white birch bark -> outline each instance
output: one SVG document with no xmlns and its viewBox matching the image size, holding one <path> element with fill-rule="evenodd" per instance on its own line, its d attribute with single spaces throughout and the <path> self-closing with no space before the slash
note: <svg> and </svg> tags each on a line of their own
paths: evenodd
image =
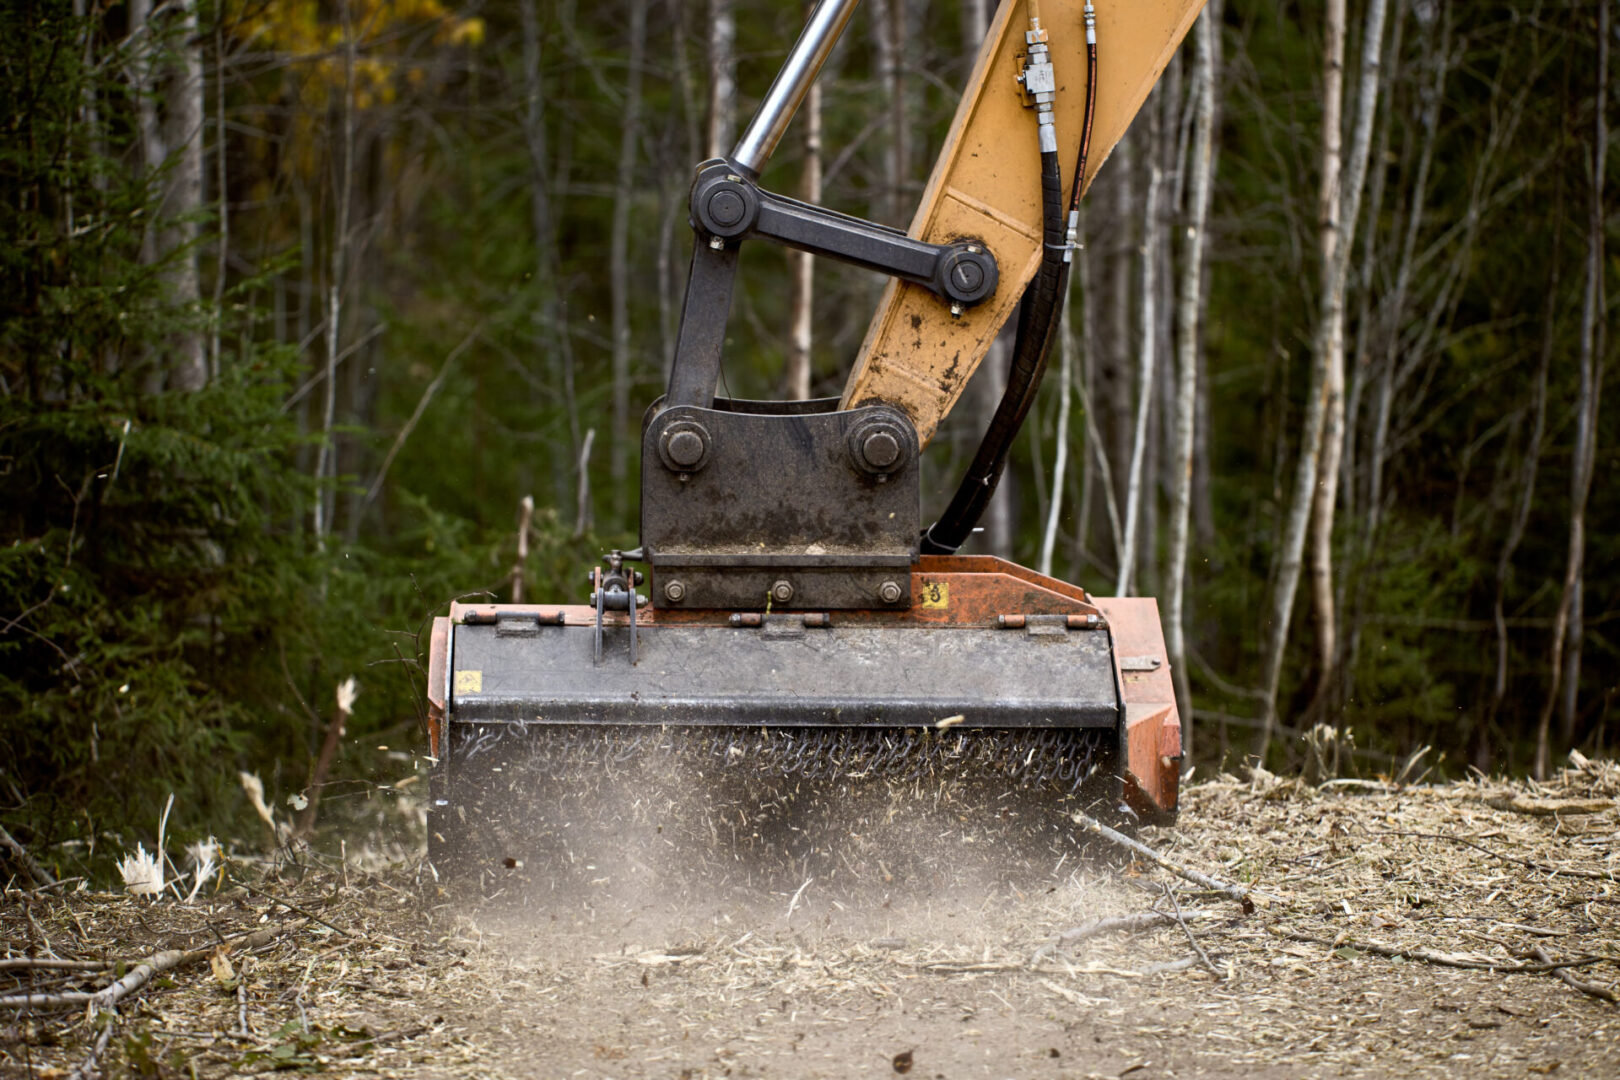
<svg viewBox="0 0 1620 1080">
<path fill-rule="evenodd" d="M 904 72 L 901 59 L 905 45 L 905 0 L 870 0 L 871 27 L 879 92 L 887 110 L 885 143 L 883 149 L 883 192 L 881 219 L 892 225 L 903 227 L 909 217 L 905 188 L 908 173 L 909 141 Z M 975 40 L 982 41 L 984 30 L 980 28 Z"/>
<path fill-rule="evenodd" d="M 191 325 L 175 336 L 169 368 L 171 386 L 182 391 L 196 391 L 207 385 L 209 369 L 205 338 L 195 322 L 201 295 L 197 259 L 198 216 L 203 204 L 203 138 L 204 88 L 196 0 L 177 0 L 174 57 L 166 100 L 167 145 L 174 158 L 164 210 L 165 220 L 163 246 L 172 303 L 184 310 Z"/>
<path fill-rule="evenodd" d="M 1200 15 L 1194 30 L 1197 52 L 1192 76 L 1195 99 L 1186 229 L 1177 308 L 1175 434 L 1171 473 L 1168 570 L 1164 618 L 1169 659 L 1184 732 L 1189 731 L 1192 708 L 1185 650 L 1185 601 L 1197 402 L 1205 234 L 1214 168 L 1213 139 L 1215 68 L 1219 45 L 1220 0 L 1214 0 Z"/>
<path fill-rule="evenodd" d="M 1068 460 L 1070 418 L 1074 379 L 1075 349 L 1071 325 L 1071 303 L 1065 303 L 1060 317 L 1060 344 L 1061 348 L 1059 402 L 1054 439 L 1055 443 L 1052 490 L 1038 562 L 1038 572 L 1051 576 L 1054 551 L 1062 509 Z"/>
<path fill-rule="evenodd" d="M 1566 743 L 1573 737 L 1578 694 L 1581 603 L 1585 548 L 1585 511 L 1595 465 L 1599 409 L 1603 377 L 1600 342 L 1604 329 L 1600 313 L 1605 309 L 1604 282 L 1604 230 L 1606 225 L 1603 201 L 1608 143 L 1607 112 L 1610 20 L 1609 3 L 1599 4 L 1598 37 L 1598 67 L 1588 225 L 1588 251 L 1581 317 L 1579 355 L 1579 381 L 1572 466 L 1568 553 L 1559 606 L 1554 620 L 1550 668 L 1550 686 L 1538 720 L 1534 766 L 1535 778 L 1544 779 L 1550 766 L 1550 732 L 1552 713 L 1561 707 L 1564 715 L 1563 732 Z"/>
<path fill-rule="evenodd" d="M 318 550 L 325 552 L 325 540 L 331 526 L 327 492 L 324 485 L 333 456 L 332 435 L 335 418 L 336 384 L 336 366 L 341 335 L 344 287 L 346 278 L 353 176 L 354 139 L 354 82 L 356 46 L 352 31 L 349 0 L 341 0 L 344 81 L 341 90 L 342 157 L 336 213 L 328 268 L 326 330 L 326 346 L 321 438 L 318 446 L 314 477 L 322 485 L 315 495 L 313 530 Z"/>
<path fill-rule="evenodd" d="M 788 254 L 792 275 L 790 306 L 790 336 L 786 377 L 788 398 L 798 400 L 808 399 L 811 393 L 814 302 L 814 256 L 807 252 L 793 251 Z M 810 89 L 796 119 L 802 128 L 804 157 L 802 168 L 800 197 L 806 202 L 819 205 L 822 197 L 821 122 L 822 87 L 818 80 Z M 814 7 L 807 4 L 805 10 L 807 17 Z"/>
<path fill-rule="evenodd" d="M 1262 714 L 1255 752 L 1263 758 L 1276 725 L 1276 699 L 1300 574 L 1310 512 L 1317 485 L 1319 462 L 1329 389 L 1325 350 L 1314 350 L 1294 478 L 1293 494 L 1280 548 L 1266 636 L 1261 706 Z M 1320 262 L 1324 284 L 1330 279 L 1338 244 L 1338 218 L 1345 13 L 1345 0 L 1327 0 L 1324 22 L 1324 58 L 1321 183 L 1318 207 Z"/>
<path fill-rule="evenodd" d="M 1324 370 L 1326 394 L 1322 453 L 1312 508 L 1311 586 L 1317 619 L 1318 669 L 1317 708 L 1327 707 L 1332 700 L 1338 660 L 1338 617 L 1332 570 L 1333 529 L 1345 432 L 1345 299 L 1349 261 L 1354 244 L 1378 98 L 1386 0 L 1369 0 L 1363 33 L 1356 120 L 1341 193 L 1334 193 L 1331 211 L 1335 226 L 1331 252 L 1324 236 L 1324 274 L 1320 323 L 1314 347 L 1319 354 L 1315 363 Z"/>
<path fill-rule="evenodd" d="M 709 30 L 708 45 L 709 104 L 707 122 L 707 158 L 719 157 L 731 152 L 735 138 L 737 102 L 735 42 L 735 19 L 732 0 L 708 0 Z"/>
<path fill-rule="evenodd" d="M 1142 513 L 1144 469 L 1156 366 L 1157 323 L 1156 302 L 1158 291 L 1156 275 L 1160 225 L 1159 211 L 1163 174 L 1157 155 L 1150 152 L 1147 156 L 1149 160 L 1149 179 L 1143 217 L 1144 233 L 1142 248 L 1142 287 L 1139 299 L 1139 345 L 1138 394 L 1127 485 L 1121 558 L 1115 585 L 1115 596 L 1131 596 L 1137 561 L 1136 548 Z"/>
</svg>

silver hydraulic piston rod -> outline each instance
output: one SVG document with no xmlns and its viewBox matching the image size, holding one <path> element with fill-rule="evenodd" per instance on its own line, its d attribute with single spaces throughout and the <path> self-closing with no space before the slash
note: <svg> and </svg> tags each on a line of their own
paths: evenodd
<svg viewBox="0 0 1620 1080">
<path fill-rule="evenodd" d="M 858 0 L 821 0 L 813 12 L 762 102 L 735 146 L 730 159 L 758 177 L 762 171 L 857 6 Z"/>
</svg>

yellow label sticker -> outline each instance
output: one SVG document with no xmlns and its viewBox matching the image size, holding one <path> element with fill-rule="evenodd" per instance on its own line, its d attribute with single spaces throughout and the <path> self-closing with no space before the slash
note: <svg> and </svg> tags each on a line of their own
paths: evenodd
<svg viewBox="0 0 1620 1080">
<path fill-rule="evenodd" d="M 944 582 L 923 580 L 919 588 L 917 604 L 923 608 L 948 608 L 949 602 L 948 583 Z"/>
<path fill-rule="evenodd" d="M 481 693 L 482 687 L 482 670 L 459 670 L 455 672 L 454 689 L 455 693 Z"/>
</svg>

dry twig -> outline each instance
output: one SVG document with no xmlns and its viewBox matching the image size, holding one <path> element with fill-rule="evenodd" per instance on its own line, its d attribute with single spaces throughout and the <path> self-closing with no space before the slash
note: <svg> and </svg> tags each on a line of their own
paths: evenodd
<svg viewBox="0 0 1620 1080">
<path fill-rule="evenodd" d="M 1529 953 L 1543 964 L 1552 965 L 1549 970 L 1568 986 L 1586 995 L 1614 1004 L 1620 1004 L 1620 996 L 1614 991 L 1602 986 L 1577 979 L 1563 964 L 1556 964 L 1543 947 L 1537 946 Z"/>
<path fill-rule="evenodd" d="M 1073 816 L 1074 821 L 1088 831 L 1125 848 L 1193 883 L 1242 903 L 1246 913 L 1252 910 L 1254 903 L 1253 897 L 1263 895 L 1244 887 L 1224 882 L 1192 869 L 1165 856 L 1144 844 L 1113 829 L 1082 812 L 1076 812 Z"/>
<path fill-rule="evenodd" d="M 1274 927 L 1271 932 L 1288 940 L 1332 949 L 1346 947 L 1392 959 L 1415 960 L 1439 966 L 1471 970 L 1481 970 L 1502 973 L 1544 973 L 1570 967 L 1586 966 L 1612 959 L 1604 955 L 1589 955 L 1567 960 L 1530 963 L 1499 962 L 1452 956 L 1421 949 L 1398 948 L 1374 943 L 1348 940 L 1327 940 Z"/>
<path fill-rule="evenodd" d="M 1218 981 L 1224 981 L 1224 976 L 1215 966 L 1196 940 L 1189 927 L 1172 888 L 1168 884 L 1164 888 L 1164 895 L 1172 904 L 1174 915 L 1174 921 L 1180 926 L 1193 950 L 1203 965 L 1215 976 Z"/>
</svg>

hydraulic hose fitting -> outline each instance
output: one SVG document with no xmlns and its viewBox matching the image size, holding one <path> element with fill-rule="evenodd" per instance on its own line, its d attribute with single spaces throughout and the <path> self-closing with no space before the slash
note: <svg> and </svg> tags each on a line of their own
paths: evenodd
<svg viewBox="0 0 1620 1080">
<path fill-rule="evenodd" d="M 1040 25 L 1039 18 L 1031 18 L 1031 29 L 1024 33 L 1028 50 L 1023 69 L 1017 76 L 1030 103 L 1036 108 L 1040 151 L 1044 153 L 1056 152 L 1057 146 L 1054 124 L 1053 103 L 1056 92 L 1055 72 L 1050 61 L 1048 34 Z"/>
</svg>

